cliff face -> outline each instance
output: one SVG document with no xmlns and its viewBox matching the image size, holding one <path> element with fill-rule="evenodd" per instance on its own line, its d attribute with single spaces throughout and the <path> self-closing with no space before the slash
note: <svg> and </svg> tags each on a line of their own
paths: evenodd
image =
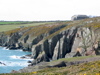
<svg viewBox="0 0 100 75">
<path fill-rule="evenodd" d="M 100 18 L 93 18 L 91 19 L 83 20 L 79 21 L 65 22 L 58 23 L 47 25 L 35 26 L 31 27 L 19 28 L 15 30 L 13 30 L 6 32 L 0 33 L 0 45 L 3 46 L 4 46 L 10 49 L 23 49 L 25 51 L 32 51 L 32 55 L 31 57 L 35 59 L 32 64 L 34 64 L 38 63 L 42 61 L 47 61 L 56 60 L 62 58 L 66 58 L 78 56 L 98 55 L 100 54 Z"/>
</svg>

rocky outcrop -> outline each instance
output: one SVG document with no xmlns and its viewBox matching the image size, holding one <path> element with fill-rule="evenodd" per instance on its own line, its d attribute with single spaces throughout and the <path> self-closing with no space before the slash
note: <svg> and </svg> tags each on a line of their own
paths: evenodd
<svg viewBox="0 0 100 75">
<path fill-rule="evenodd" d="M 99 32 L 97 35 L 95 34 L 94 36 L 94 31 L 93 31 L 88 28 L 82 27 L 82 28 L 80 27 L 76 28 L 74 27 L 65 31 L 63 31 L 57 35 L 50 39 L 49 39 L 42 43 L 38 45 L 38 44 L 32 47 L 32 53 L 33 51 L 32 56 L 37 60 L 33 60 L 36 61 L 38 60 L 37 64 L 38 63 L 42 61 L 46 61 L 55 60 L 62 58 L 66 58 L 78 56 L 82 56 L 95 55 L 100 54 L 98 47 L 99 49 L 99 40 L 96 38 L 100 38 L 100 36 L 97 36 L 98 35 L 100 35 Z M 39 59 L 43 59 L 41 60 L 39 62 Z"/>
<path fill-rule="evenodd" d="M 94 28 L 90 26 L 94 26 L 90 24 L 92 23 L 96 23 L 96 20 L 91 20 L 92 22 L 87 23 L 87 21 L 79 21 L 64 23 L 61 24 L 61 23 L 53 25 L 46 25 L 35 27 L 31 28 L 33 27 L 27 28 L 23 28 L 15 32 L 10 34 L 10 35 L 4 33 L 0 33 L 0 46 L 4 46 L 10 49 L 23 49 L 23 51 L 31 51 L 32 53 L 31 58 L 35 59 L 32 61 L 32 65 L 36 64 L 43 61 L 48 61 L 48 62 L 53 60 L 57 60 L 61 58 L 66 58 L 78 56 L 98 55 L 100 54 L 100 28 Z M 97 19 L 97 23 L 99 24 L 99 22 Z M 87 26 L 84 25 L 86 24 Z"/>
</svg>

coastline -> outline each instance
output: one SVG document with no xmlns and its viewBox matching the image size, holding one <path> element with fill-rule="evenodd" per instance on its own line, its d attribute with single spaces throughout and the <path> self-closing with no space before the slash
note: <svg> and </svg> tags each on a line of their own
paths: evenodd
<svg viewBox="0 0 100 75">
<path fill-rule="evenodd" d="M 24 59 L 31 58 L 35 60 L 29 61 L 27 62 L 31 64 L 27 66 L 29 67 L 25 67 L 22 69 L 18 71 L 22 73 L 27 72 L 37 71 L 46 68 L 61 67 L 65 67 L 69 65 L 69 66 L 74 65 L 78 65 L 76 64 L 91 62 L 91 60 L 95 61 L 99 60 L 100 57 L 97 56 L 100 55 L 100 27 L 98 26 L 100 23 L 100 17 L 94 17 L 96 18 L 92 18 L 81 20 L 66 22 L 59 22 L 52 24 L 48 24 L 37 26 L 28 27 L 20 28 L 13 30 L 1 33 L 0 34 L 0 41 L 0 45 L 1 45 L 13 51 L 17 49 L 22 49 L 22 51 L 27 52 L 32 52 L 32 54 L 31 55 L 21 56 L 21 59 Z M 90 56 L 90 59 L 86 60 L 89 56 Z M 79 58 L 79 57 L 82 58 L 82 60 L 80 59 Z M 18 72 L 13 70 L 13 72 Z M 14 56 L 15 58 L 17 57 L 15 56 Z M 77 61 L 75 60 L 76 58 L 77 60 Z M 83 58 L 85 59 L 84 61 Z M 72 60 L 74 61 L 69 61 Z M 85 58 L 83 57 L 87 57 Z M 95 57 L 92 57 L 93 56 Z M 81 61 L 78 61 L 79 60 Z"/>
<path fill-rule="evenodd" d="M 70 61 L 69 62 L 67 58 L 66 60 L 64 59 L 65 60 L 61 59 L 56 61 L 48 62 L 42 62 L 35 65 L 26 67 L 22 69 L 21 69 L 18 71 L 13 70 L 11 73 L 27 73 L 39 71 L 47 68 L 55 68 L 55 67 L 59 68 L 63 67 L 67 67 L 75 65 L 78 65 L 91 62 L 100 61 L 100 55 L 98 56 L 89 56 L 85 57 L 87 56 L 83 57 L 73 57 L 73 58 L 74 59 Z M 72 59 L 72 58 L 68 58 L 71 59 Z"/>
<path fill-rule="evenodd" d="M 22 67 L 24 68 L 24 67 L 27 67 L 30 64 L 29 61 L 33 61 L 33 59 L 31 59 L 31 57 L 29 56 L 29 54 L 26 53 L 24 53 L 24 51 L 21 50 L 9 50 L 9 49 L 6 49 L 6 47 L 2 47 L 2 46 L 0 46 L 1 50 L 3 49 L 3 53 L 4 55 L 1 54 L 0 55 L 3 55 L 0 57 L 1 60 L 0 60 L 0 66 L 1 66 L 1 69 L 7 68 L 7 71 L 6 72 L 8 71 L 8 68 L 9 68 L 9 71 L 11 69 L 13 70 L 13 68 L 12 67 L 17 67 L 17 70 L 18 70 L 18 67 L 17 66 L 19 66 L 19 71 Z M 16 53 L 22 53 L 22 54 L 18 54 L 16 55 Z M 8 53 L 10 53 L 9 55 L 7 55 Z M 13 53 L 12 55 L 11 53 Z M 24 54 L 26 54 L 25 56 Z M 6 53 L 7 52 L 7 54 Z M 23 58 L 23 57 L 25 57 Z M 21 62 L 21 61 L 23 61 Z M 5 52 L 5 53 L 4 52 Z M 11 54 L 11 55 L 10 54 Z M 2 58 L 2 59 L 1 58 Z M 10 67 L 11 67 L 11 68 Z M 6 69 L 5 69 L 6 70 Z M 2 71 L 2 70 L 1 70 Z M 4 72 L 3 73 L 4 73 Z M 9 73 L 10 73 L 10 72 Z"/>
</svg>

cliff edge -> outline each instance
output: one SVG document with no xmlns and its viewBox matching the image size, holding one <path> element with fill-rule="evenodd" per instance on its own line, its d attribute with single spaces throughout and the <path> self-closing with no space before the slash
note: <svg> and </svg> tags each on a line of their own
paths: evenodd
<svg viewBox="0 0 100 75">
<path fill-rule="evenodd" d="M 64 58 L 74 57 L 79 56 L 99 55 L 100 55 L 100 17 L 95 17 L 97 18 L 92 18 L 81 20 L 76 21 L 60 22 L 55 23 L 51 24 L 47 24 L 43 25 L 35 26 L 20 28 L 14 29 L 16 30 L 12 30 L 5 32 L 1 32 L 0 35 L 0 46 L 2 46 L 6 47 L 10 49 L 23 49 L 23 51 L 31 51 L 32 53 L 31 58 L 35 59 L 34 60 L 31 65 L 33 65 L 40 62 L 45 61 L 50 61 L 59 59 Z"/>
</svg>

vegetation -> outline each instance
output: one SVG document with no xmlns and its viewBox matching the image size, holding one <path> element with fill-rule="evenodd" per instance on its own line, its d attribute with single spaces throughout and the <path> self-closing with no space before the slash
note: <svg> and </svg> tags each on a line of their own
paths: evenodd
<svg viewBox="0 0 100 75">
<path fill-rule="evenodd" d="M 53 29 L 57 28 L 58 27 L 63 25 L 65 23 L 61 22 L 63 23 L 53 23 L 55 22 L 51 23 L 49 22 L 47 23 L 43 23 L 45 24 L 39 23 L 37 23 L 33 25 L 34 24 L 28 25 L 27 24 L 22 26 L 26 26 L 26 27 L 13 29 L 9 28 L 12 29 L 8 31 L 8 29 L 5 33 L 8 35 L 10 35 L 12 33 L 20 31 L 20 32 L 26 30 L 27 30 L 26 34 L 25 32 L 23 36 L 28 35 L 29 34 L 33 36 L 37 36 L 42 34 L 47 33 Z M 14 27 L 19 25 L 16 25 L 12 28 L 16 28 Z M 31 27 L 31 25 L 32 25 L 32 26 Z M 3 27 L 4 27 L 4 26 L 3 25 Z M 29 27 L 27 27 L 27 26 L 28 26 Z"/>
<path fill-rule="evenodd" d="M 17 24 L 23 24 L 34 23 L 31 21 L 0 21 L 0 25 L 4 25 Z"/>
<path fill-rule="evenodd" d="M 100 57 L 100 56 L 81 56 L 83 57 L 78 57 L 66 58 L 68 59 L 64 58 L 57 60 L 51 62 L 51 63 L 63 61 L 66 62 L 71 62 L 81 60 L 94 57 Z"/>
<path fill-rule="evenodd" d="M 34 26 L 41 25 L 55 23 L 53 22 L 41 22 L 33 23 L 35 22 L 30 23 L 26 22 L 28 23 L 25 22 L 24 24 L 24 22 L 20 23 L 21 22 L 17 22 L 13 23 L 15 22 L 8 23 L 10 22 L 5 22 L 3 23 L 4 25 L 0 25 L 0 32 L 12 30 L 17 28 L 21 28 L 30 26 Z M 0 24 L 2 24 L 2 22 L 0 22 Z"/>
<path fill-rule="evenodd" d="M 100 75 L 100 61 L 95 61 L 93 62 L 85 63 L 77 65 L 70 66 L 66 67 L 56 68 L 48 68 L 38 71 L 37 72 L 38 75 L 40 74 L 40 75 L 44 74 L 42 75 L 46 74 L 45 75 L 49 74 L 56 75 Z"/>
<path fill-rule="evenodd" d="M 60 29 L 47 37 L 44 39 L 48 39 L 60 33 L 60 32 L 66 30 L 64 29 L 68 29 L 74 26 L 74 27 L 77 26 L 88 27 L 89 28 L 90 27 L 94 29 L 95 30 L 98 28 L 100 28 L 100 22 L 98 21 L 100 18 L 94 18 L 90 19 L 86 19 L 78 21 L 74 21 L 60 22 L 41 22 L 26 24 L 20 24 L 12 25 L 14 24 L 10 25 L 0 25 L 0 32 L 4 31 L 8 31 L 5 33 L 10 34 L 14 32 L 18 32 L 16 31 L 16 27 L 18 31 L 21 30 L 22 31 L 23 30 L 27 30 L 25 29 L 29 30 L 25 33 L 24 32 L 24 36 L 28 34 L 31 34 L 32 36 L 36 35 L 35 36 L 41 35 L 39 34 L 47 33 L 53 29 L 57 27 L 62 25 L 66 25 L 66 26 Z"/>
<path fill-rule="evenodd" d="M 16 25 L 21 24 L 25 24 L 38 23 L 49 23 L 47 22 L 51 23 L 56 22 L 58 21 L 0 21 L 0 25 Z"/>
<path fill-rule="evenodd" d="M 76 21 L 70 22 L 72 21 L 66 22 L 55 22 L 57 23 L 51 22 L 53 23 L 49 22 L 48 23 L 43 22 L 27 24 L 6 25 L 0 25 L 0 29 L 1 33 L 3 31 L 7 31 L 5 32 L 7 35 L 11 35 L 9 34 L 14 33 L 20 31 L 18 32 L 22 31 L 25 32 L 22 37 L 22 40 L 24 36 L 28 35 L 32 36 L 32 39 L 34 39 L 33 37 L 41 35 L 46 33 L 50 33 L 51 30 L 56 29 L 56 28 L 61 26 L 64 25 L 66 26 L 62 28 L 61 28 L 58 30 L 50 34 L 42 39 L 42 40 L 45 39 L 43 40 L 49 39 L 58 34 L 62 31 L 63 31 L 70 28 L 74 26 L 75 28 L 76 26 L 80 27 L 93 28 L 91 29 L 97 32 L 97 29 L 100 29 L 100 18 L 92 18 L 90 19 L 86 19 L 78 21 Z M 34 75 L 32 74 L 37 75 L 100 75 L 100 61 L 95 61 L 93 62 L 85 63 L 77 65 L 70 66 L 66 67 L 56 68 L 58 67 L 52 68 L 47 68 L 39 71 L 27 73 L 21 73 L 5 74 L 1 74 L 4 75 Z M 76 61 L 87 58 L 91 58 L 94 56 L 86 56 L 84 57 L 77 57 L 69 58 L 65 59 L 65 58 L 50 62 L 49 64 L 53 64 L 60 61 L 68 62 L 73 61 L 71 62 Z M 88 41 L 87 44 L 85 40 L 84 42 L 85 38 L 84 36 L 83 41 L 83 45 L 82 45 L 85 50 L 87 50 L 87 49 L 89 45 L 87 45 Z M 85 37 L 88 37 L 89 39 L 89 36 L 95 36 L 90 34 L 92 33 L 92 32 Z M 23 26 L 25 27 L 20 28 L 18 27 Z M 94 40 L 97 38 L 93 39 Z M 26 29 L 26 33 L 25 31 Z"/>
<path fill-rule="evenodd" d="M 28 73 L 9 73 L 11 74 L 8 73 L 4 74 L 0 74 L 1 75 L 100 75 L 100 61 L 98 61 L 100 60 L 86 63 L 79 64 L 77 65 L 73 65 L 65 67 L 59 67 L 61 68 L 55 67 L 51 68 L 47 68 L 37 71 L 33 72 L 35 71 Z M 85 57 L 77 57 L 66 59 L 65 58 L 63 59 L 57 60 L 56 62 L 64 60 L 65 62 L 65 60 L 69 61 L 80 60 L 82 59 L 94 57 L 94 56 L 87 56 L 89 57 L 83 56 Z M 100 57 L 100 56 L 95 56 L 96 57 Z M 55 62 L 54 60 L 52 63 Z"/>
</svg>

